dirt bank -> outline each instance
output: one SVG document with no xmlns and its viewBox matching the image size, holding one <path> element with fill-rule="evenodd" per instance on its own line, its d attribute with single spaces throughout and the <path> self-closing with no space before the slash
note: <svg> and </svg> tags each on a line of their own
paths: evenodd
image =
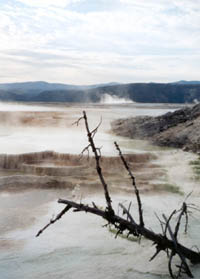
<svg viewBox="0 0 200 279">
<path fill-rule="evenodd" d="M 169 112 L 161 116 L 153 117 L 147 116 L 143 116 L 125 119 L 121 119 L 113 122 L 112 125 L 112 129 L 116 135 L 125 136 L 135 139 L 147 139 L 157 145 L 164 146 L 168 146 L 172 147 L 181 148 L 195 152 L 200 152 L 200 104 L 190 107 L 186 107 L 182 109 L 178 110 L 174 112 Z"/>
</svg>

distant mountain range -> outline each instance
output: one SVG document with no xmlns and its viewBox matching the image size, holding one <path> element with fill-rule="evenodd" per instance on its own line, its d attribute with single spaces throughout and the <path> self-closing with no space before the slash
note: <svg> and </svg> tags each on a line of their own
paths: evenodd
<svg viewBox="0 0 200 279">
<path fill-rule="evenodd" d="M 182 81 L 174 82 L 174 84 L 188 85 L 192 85 L 190 84 L 195 85 L 200 84 L 200 81 L 190 81 L 180 80 Z"/>
<path fill-rule="evenodd" d="M 36 82 L 10 83 L 0 84 L 0 101 L 12 101 L 35 102 L 101 102 L 102 96 L 106 94 L 120 98 L 125 98 L 135 102 L 148 103 L 191 103 L 200 101 L 200 81 L 181 81 L 170 83 L 133 83 L 125 84 L 113 83 L 81 86 L 55 83 L 49 83 L 42 81 Z"/>
</svg>

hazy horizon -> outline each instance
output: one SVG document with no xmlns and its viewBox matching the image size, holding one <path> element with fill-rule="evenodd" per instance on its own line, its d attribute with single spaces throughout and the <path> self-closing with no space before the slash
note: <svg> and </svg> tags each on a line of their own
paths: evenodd
<svg viewBox="0 0 200 279">
<path fill-rule="evenodd" d="M 44 83 L 60 84 L 67 85 L 78 86 L 82 86 L 103 85 L 103 84 L 107 85 L 112 84 L 110 85 L 124 84 L 141 83 L 158 83 L 156 84 L 165 83 L 170 83 L 187 82 L 200 82 L 200 78 L 199 80 L 176 80 L 169 82 L 153 81 L 155 82 L 149 81 L 150 82 L 145 81 L 141 81 L 127 82 L 128 83 L 122 82 L 120 83 L 115 81 L 101 82 L 103 83 L 98 82 L 94 84 L 95 83 L 82 84 L 74 83 L 56 82 L 58 81 L 53 82 L 44 80 L 25 80 L 14 82 L 0 82 L 0 84 L 9 84 L 18 83 L 16 84 L 25 83 Z"/>
</svg>

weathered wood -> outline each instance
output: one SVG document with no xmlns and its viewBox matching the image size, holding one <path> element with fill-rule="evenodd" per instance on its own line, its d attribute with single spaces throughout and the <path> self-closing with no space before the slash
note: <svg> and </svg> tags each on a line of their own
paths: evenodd
<svg viewBox="0 0 200 279">
<path fill-rule="evenodd" d="M 56 222 L 61 219 L 66 212 L 70 210 L 68 209 L 71 209 L 71 206 L 70 205 L 66 205 L 66 207 L 58 214 L 57 215 L 54 219 L 51 219 L 49 223 L 46 225 L 40 230 L 38 232 L 36 236 L 37 237 L 41 236 L 39 235 L 42 234 L 44 230 L 45 231 L 48 227 Z"/>
<path fill-rule="evenodd" d="M 67 205 L 71 206 L 73 208 L 77 209 L 78 211 L 82 211 L 87 213 L 91 213 L 101 217 L 106 220 L 111 224 L 116 225 L 120 225 L 129 231 L 130 233 L 135 234 L 135 232 L 139 233 L 139 234 L 157 244 L 161 249 L 162 250 L 171 249 L 169 250 L 173 250 L 175 249 L 173 241 L 162 235 L 154 232 L 153 231 L 141 226 L 135 222 L 129 221 L 117 215 L 110 215 L 108 211 L 105 211 L 100 209 L 96 207 L 91 207 L 87 205 L 81 204 L 71 201 L 64 199 L 59 199 L 58 202 Z M 177 242 L 177 249 L 181 252 L 183 256 L 191 261 L 191 263 L 195 264 L 200 263 L 200 253 L 194 251 L 188 248 Z"/>
<path fill-rule="evenodd" d="M 93 214 L 99 216 L 104 219 L 110 224 L 114 226 L 117 230 L 117 234 L 127 231 L 129 236 L 131 234 L 139 238 L 142 236 L 154 243 L 156 247 L 156 253 L 152 256 L 150 260 L 153 260 L 161 251 L 165 251 L 169 255 L 168 262 L 168 266 L 169 272 L 172 278 L 179 278 L 184 271 L 190 278 L 194 278 L 186 261 L 187 258 L 193 264 L 200 263 L 200 253 L 186 247 L 178 242 L 178 235 L 182 217 L 185 215 L 186 219 L 186 225 L 185 232 L 188 224 L 187 205 L 185 202 L 180 210 L 174 210 L 168 218 L 163 214 L 164 222 L 159 219 L 162 229 L 162 233 L 156 233 L 153 231 L 146 228 L 143 216 L 142 203 L 139 191 L 136 184 L 135 179 L 117 143 L 115 145 L 118 151 L 123 164 L 131 178 L 137 200 L 139 219 L 139 223 L 134 219 L 130 212 L 130 204 L 127 210 L 123 204 L 119 204 L 123 211 L 123 214 L 126 215 L 126 219 L 116 214 L 112 206 L 112 201 L 108 190 L 108 186 L 104 178 L 100 161 L 101 156 L 100 149 L 96 147 L 93 139 L 98 129 L 100 124 L 92 131 L 90 131 L 86 114 L 84 110 L 83 115 L 76 123 L 78 126 L 80 120 L 84 119 L 89 143 L 87 147 L 83 151 L 89 151 L 89 147 L 93 151 L 96 163 L 96 170 L 103 188 L 107 206 L 105 210 L 99 209 L 93 201 L 93 207 L 85 204 L 79 203 L 65 199 L 59 199 L 58 202 L 67 206 L 62 211 L 42 229 L 38 232 L 37 237 L 48 227 L 60 219 L 66 212 L 72 208 L 76 212 L 84 212 Z M 172 269 L 172 259 L 177 254 L 180 258 L 181 262 L 178 271 L 178 275 L 174 276 L 174 273 Z M 170 225 L 171 219 L 180 211 L 175 227 L 175 231 L 173 232 Z M 167 236 L 167 230 L 169 232 L 170 240 Z"/>
<path fill-rule="evenodd" d="M 140 221 L 140 226 L 144 226 L 143 213 L 142 207 L 142 203 L 140 197 L 139 191 L 136 184 L 135 178 L 130 169 L 129 166 L 122 153 L 117 142 L 114 142 L 115 145 L 117 150 L 118 150 L 119 154 L 119 155 L 124 166 L 128 173 L 131 178 L 132 182 L 132 186 L 133 185 L 137 200 L 138 208 L 139 217 Z"/>
<path fill-rule="evenodd" d="M 87 133 L 88 139 L 89 144 L 87 148 L 87 150 L 90 146 L 94 154 L 96 162 L 96 167 L 97 173 L 99 177 L 101 183 L 103 187 L 104 191 L 105 198 L 107 203 L 107 207 L 110 213 L 114 214 L 114 212 L 112 206 L 112 201 L 109 194 L 108 189 L 108 187 L 103 175 L 100 163 L 101 154 L 99 154 L 100 150 L 100 149 L 96 147 L 93 139 L 98 129 L 101 122 L 100 120 L 100 122 L 96 128 L 91 132 L 89 128 L 89 126 L 86 113 L 87 112 L 83 111 L 83 117 L 85 121 L 85 125 Z"/>
</svg>

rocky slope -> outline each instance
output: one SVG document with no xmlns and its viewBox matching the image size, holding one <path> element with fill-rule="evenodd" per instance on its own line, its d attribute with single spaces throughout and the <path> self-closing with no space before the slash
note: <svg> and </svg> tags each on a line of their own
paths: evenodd
<svg viewBox="0 0 200 279">
<path fill-rule="evenodd" d="M 112 129 L 117 135 L 126 136 L 135 139 L 147 139 L 151 141 L 156 145 L 167 146 L 182 148 L 196 152 L 200 152 L 200 103 L 192 107 L 186 107 L 182 109 L 176 111 L 172 113 L 170 112 L 164 115 L 156 117 L 135 117 L 127 119 L 121 119 L 116 121 L 112 123 Z"/>
</svg>

